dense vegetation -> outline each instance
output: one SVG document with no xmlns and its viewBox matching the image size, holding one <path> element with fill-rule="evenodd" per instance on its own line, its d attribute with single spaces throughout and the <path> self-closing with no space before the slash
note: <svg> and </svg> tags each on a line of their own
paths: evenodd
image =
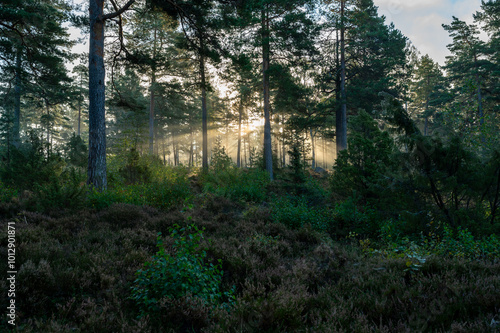
<svg viewBox="0 0 500 333">
<path fill-rule="evenodd" d="M 443 27 L 453 39 L 445 67 L 440 66 L 427 55 L 422 56 L 394 26 L 386 24 L 371 0 L 307 1 L 184 1 L 170 0 L 111 2 L 93 1 L 88 18 L 64 1 L 11 1 L 0 7 L 0 140 L 0 227 L 15 224 L 16 327 L 3 314 L 0 329 L 27 332 L 496 332 L 500 329 L 500 234 L 499 1 L 483 1 L 471 25 L 456 18 Z M 65 21 L 77 26 L 90 25 L 94 41 L 104 43 L 104 21 L 108 38 L 103 52 L 83 56 L 70 74 L 63 64 L 78 57 L 70 52 Z M 2 270 L 7 273 L 7 251 L 12 238 L 2 230 L 0 241 Z M 9 290 L 9 280 L 1 279 L 0 290 Z M 6 310 L 10 299 L 1 297 L 0 306 Z M 110 75 L 104 92 L 104 67 Z"/>
</svg>

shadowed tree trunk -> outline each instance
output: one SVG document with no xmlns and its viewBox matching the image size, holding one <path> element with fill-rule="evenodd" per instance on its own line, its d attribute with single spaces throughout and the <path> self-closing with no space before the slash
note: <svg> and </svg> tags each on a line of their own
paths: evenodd
<svg viewBox="0 0 500 333">
<path fill-rule="evenodd" d="M 205 65 L 205 60 L 203 52 L 204 45 L 203 44 L 203 37 L 200 37 L 200 50 L 199 61 L 200 73 L 202 96 L 202 166 L 203 170 L 208 170 L 208 117 L 206 97 L 206 88 Z"/>
<path fill-rule="evenodd" d="M 341 0 L 340 27 L 340 58 L 340 97 L 341 101 L 340 110 L 337 111 L 336 122 L 336 137 L 337 157 L 339 152 L 347 148 L 347 120 L 345 83 L 346 77 L 345 50 L 345 22 L 344 24 L 345 16 L 345 0 Z"/>
<path fill-rule="evenodd" d="M 104 190 L 107 186 L 106 169 L 105 105 L 105 79 L 104 56 L 104 33 L 105 21 L 102 19 L 103 13 L 104 0 L 91 0 L 89 9 L 90 15 L 90 33 L 89 56 L 89 154 L 88 175 L 87 184 L 100 190 Z"/>
<path fill-rule="evenodd" d="M 14 102 L 14 111 L 13 134 L 13 145 L 18 148 L 20 144 L 20 115 L 21 93 L 21 64 L 22 50 L 22 46 L 18 46 L 16 57 L 16 72 L 15 79 Z"/>
<path fill-rule="evenodd" d="M 87 185 L 101 191 L 107 189 L 106 166 L 106 136 L 105 113 L 105 78 L 104 55 L 104 37 L 105 21 L 121 15 L 136 0 L 129 0 L 121 9 L 117 9 L 116 12 L 105 15 L 103 14 L 104 0 L 90 0 L 89 9 L 90 29 L 89 52 L 89 153 L 88 164 Z"/>
<path fill-rule="evenodd" d="M 263 68 L 263 87 L 264 109 L 264 152 L 265 168 L 268 173 L 271 180 L 273 180 L 272 146 L 271 135 L 270 110 L 270 95 L 269 72 L 268 74 L 270 59 L 270 46 L 269 21 L 266 9 L 262 10 L 262 46 Z"/>
<path fill-rule="evenodd" d="M 241 166 L 241 145 L 242 137 L 241 130 L 242 124 L 243 104 L 242 96 L 241 98 L 239 107 L 238 126 L 238 134 L 237 153 L 237 167 L 240 168 Z"/>
</svg>

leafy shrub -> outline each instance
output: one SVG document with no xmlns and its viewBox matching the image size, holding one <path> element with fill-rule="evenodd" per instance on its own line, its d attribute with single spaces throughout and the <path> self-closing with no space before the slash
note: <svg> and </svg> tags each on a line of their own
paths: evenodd
<svg viewBox="0 0 500 333">
<path fill-rule="evenodd" d="M 308 224 L 309 225 L 316 230 L 321 231 L 326 231 L 329 227 L 332 220 L 332 216 L 328 210 L 315 207 L 310 207 L 304 197 L 295 198 L 289 197 L 281 197 L 274 200 L 272 207 L 272 216 L 274 221 L 278 223 L 282 223 L 292 229 L 298 229 Z"/>
<path fill-rule="evenodd" d="M 17 196 L 18 192 L 17 190 L 10 186 L 8 186 L 4 184 L 0 181 L 0 202 L 7 202 L 11 200 L 13 198 Z"/>
<path fill-rule="evenodd" d="M 349 232 L 353 232 L 365 236 L 374 236 L 379 230 L 379 224 L 380 216 L 369 204 L 362 206 L 358 205 L 358 200 L 355 195 L 340 203 L 336 204 L 334 211 L 334 219 L 330 231 L 334 236 L 342 238 L 348 235 Z"/>
<path fill-rule="evenodd" d="M 159 234 L 157 244 L 159 251 L 153 256 L 152 260 L 145 263 L 144 268 L 137 272 L 137 277 L 132 288 L 132 298 L 140 308 L 141 316 L 148 315 L 152 317 L 158 316 L 161 309 L 171 310 L 177 300 L 184 299 L 195 299 L 210 307 L 218 307 L 226 301 L 230 302 L 234 299 L 233 291 L 223 292 L 221 286 L 223 272 L 221 268 L 221 259 L 217 264 L 205 263 L 207 252 L 198 250 L 203 236 L 202 230 L 193 225 L 183 228 L 176 225 L 170 230 L 173 241 L 174 254 L 168 253 Z"/>
</svg>

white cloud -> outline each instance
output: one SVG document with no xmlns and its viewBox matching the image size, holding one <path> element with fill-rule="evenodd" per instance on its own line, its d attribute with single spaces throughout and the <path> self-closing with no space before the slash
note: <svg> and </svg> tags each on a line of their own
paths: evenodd
<svg viewBox="0 0 500 333">
<path fill-rule="evenodd" d="M 442 24 L 450 24 L 453 15 L 469 23 L 472 23 L 472 14 L 480 9 L 481 0 L 374 0 L 375 5 L 379 7 L 379 14 L 385 16 L 388 23 L 393 22 L 396 28 L 400 30 L 405 36 L 407 36 L 422 54 L 429 54 L 433 59 L 443 65 L 446 57 L 449 53 L 446 47 L 451 41 L 446 31 L 442 28 Z"/>
</svg>

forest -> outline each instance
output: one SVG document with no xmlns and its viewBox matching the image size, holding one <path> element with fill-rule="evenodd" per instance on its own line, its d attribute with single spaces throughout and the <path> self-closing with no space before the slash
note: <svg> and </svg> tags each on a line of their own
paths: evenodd
<svg viewBox="0 0 500 333">
<path fill-rule="evenodd" d="M 0 223 L 1 309 L 0 331 L 41 332 L 500 332 L 500 0 L 482 0 L 470 23 L 453 16 L 441 26 L 451 39 L 443 66 L 421 51 L 379 11 L 373 0 L 1 0 L 0 5 Z M 74 52 L 76 44 L 86 43 L 88 52 Z M 85 37 L 74 39 L 74 30 Z"/>
</svg>

